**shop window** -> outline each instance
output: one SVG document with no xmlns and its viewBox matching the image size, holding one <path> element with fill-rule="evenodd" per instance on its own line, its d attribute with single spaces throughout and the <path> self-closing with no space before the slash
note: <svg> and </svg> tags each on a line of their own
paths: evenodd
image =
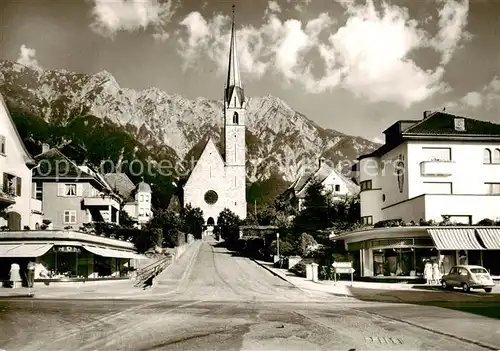
<svg viewBox="0 0 500 351">
<path fill-rule="evenodd" d="M 500 163 L 500 149 L 496 148 L 493 153 L 493 163 L 498 164 Z"/>
<path fill-rule="evenodd" d="M 373 255 L 374 259 L 374 274 L 377 276 L 414 276 L 416 271 L 415 252 L 413 248 L 394 248 L 392 249 L 381 249 L 374 251 Z"/>
<path fill-rule="evenodd" d="M 492 195 L 496 195 L 500 194 L 500 183 L 485 183 L 486 193 L 487 194 Z"/>
</svg>

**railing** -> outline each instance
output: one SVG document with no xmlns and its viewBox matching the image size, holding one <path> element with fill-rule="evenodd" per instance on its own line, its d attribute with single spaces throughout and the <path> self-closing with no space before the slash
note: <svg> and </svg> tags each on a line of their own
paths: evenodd
<svg viewBox="0 0 500 351">
<path fill-rule="evenodd" d="M 164 270 L 172 263 L 172 256 L 167 256 L 139 270 L 136 277 L 137 281 L 135 287 L 147 285 L 148 281 L 153 279 L 157 276 Z"/>
</svg>

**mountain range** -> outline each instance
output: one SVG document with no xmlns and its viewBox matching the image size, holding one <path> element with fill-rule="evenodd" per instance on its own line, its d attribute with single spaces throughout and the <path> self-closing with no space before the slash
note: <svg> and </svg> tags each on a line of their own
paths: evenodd
<svg viewBox="0 0 500 351">
<path fill-rule="evenodd" d="M 154 88 L 137 90 L 121 87 L 112 74 L 106 71 L 91 75 L 72 72 L 65 70 L 43 70 L 4 60 L 0 62 L 0 91 L 14 112 L 22 111 L 49 124 L 64 126 L 83 116 L 91 116 L 94 123 L 99 121 L 134 138 L 139 146 L 148 152 L 151 159 L 160 162 L 159 157 L 167 157 L 175 162 L 185 161 L 195 157 L 209 136 L 213 137 L 216 142 L 220 141 L 223 111 L 223 102 L 201 98 L 192 100 Z M 322 128 L 279 98 L 269 95 L 248 98 L 247 117 L 247 177 L 249 183 L 266 181 L 272 177 L 279 178 L 286 182 L 292 182 L 300 173 L 315 167 L 320 156 L 335 164 L 342 161 L 354 161 L 359 155 L 373 151 L 379 145 L 360 137 L 347 135 L 335 130 Z M 181 168 L 186 168 L 189 163 L 183 162 Z"/>
</svg>

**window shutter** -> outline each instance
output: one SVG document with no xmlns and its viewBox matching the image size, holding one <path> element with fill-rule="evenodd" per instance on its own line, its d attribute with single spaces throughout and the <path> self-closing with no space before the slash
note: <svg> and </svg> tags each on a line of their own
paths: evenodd
<svg viewBox="0 0 500 351">
<path fill-rule="evenodd" d="M 81 197 L 83 196 L 83 184 L 79 183 L 77 183 L 76 186 L 76 196 Z"/>
<path fill-rule="evenodd" d="M 64 184 L 58 183 L 58 191 L 57 195 L 60 196 L 64 196 L 65 187 Z"/>
<path fill-rule="evenodd" d="M 16 194 L 17 196 L 21 196 L 22 183 L 22 179 L 19 177 L 17 177 L 16 180 Z"/>
<path fill-rule="evenodd" d="M 5 192 L 8 192 L 9 190 L 9 183 L 8 176 L 5 172 L 3 175 L 3 189 L 1 189 Z"/>
</svg>

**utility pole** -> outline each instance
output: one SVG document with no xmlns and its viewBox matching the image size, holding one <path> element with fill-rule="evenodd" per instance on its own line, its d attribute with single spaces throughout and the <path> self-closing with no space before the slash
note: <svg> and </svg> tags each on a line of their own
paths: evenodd
<svg viewBox="0 0 500 351">
<path fill-rule="evenodd" d="M 256 207 L 256 200 L 254 200 L 254 216 L 256 219 L 256 212 L 257 214 Z"/>
</svg>

